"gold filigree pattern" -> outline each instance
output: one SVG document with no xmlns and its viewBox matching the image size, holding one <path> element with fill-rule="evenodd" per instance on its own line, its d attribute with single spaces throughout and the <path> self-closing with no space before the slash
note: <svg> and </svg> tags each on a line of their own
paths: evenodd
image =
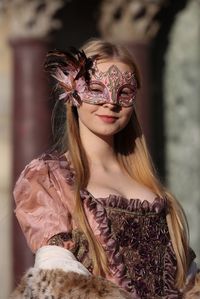
<svg viewBox="0 0 200 299">
<path fill-rule="evenodd" d="M 48 242 L 48 245 L 54 245 L 64 247 L 72 252 L 78 261 L 82 263 L 91 273 L 93 269 L 93 267 L 92 260 L 89 253 L 89 247 L 88 242 L 84 234 L 80 230 L 76 229 L 69 233 L 60 233 L 50 238 Z M 70 245 L 69 245 L 65 243 L 69 243 L 70 241 Z"/>
<path fill-rule="evenodd" d="M 49 245 L 54 245 L 62 247 L 65 247 L 65 242 L 69 241 L 72 237 L 72 234 L 70 233 L 60 233 L 56 235 L 55 235 L 49 239 L 48 244 Z"/>
</svg>

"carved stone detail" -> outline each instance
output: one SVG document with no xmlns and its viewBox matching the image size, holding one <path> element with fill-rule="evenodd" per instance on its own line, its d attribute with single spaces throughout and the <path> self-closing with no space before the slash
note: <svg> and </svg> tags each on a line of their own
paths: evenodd
<svg viewBox="0 0 200 299">
<path fill-rule="evenodd" d="M 160 26 L 159 22 L 156 17 L 161 8 L 168 3 L 168 0 L 103 0 L 101 7 L 99 23 L 99 28 L 101 33 L 104 38 L 114 41 L 122 41 L 126 42 L 135 41 L 148 41 L 154 38 L 158 31 Z"/>
<path fill-rule="evenodd" d="M 9 19 L 10 30 L 10 34 L 11 38 L 43 38 L 49 35 L 52 30 L 57 29 L 61 27 L 61 22 L 53 17 L 59 8 L 64 7 L 64 0 L 36 0 L 32 1 L 26 0 L 2 0 L 0 7 L 0 15 Z"/>
</svg>

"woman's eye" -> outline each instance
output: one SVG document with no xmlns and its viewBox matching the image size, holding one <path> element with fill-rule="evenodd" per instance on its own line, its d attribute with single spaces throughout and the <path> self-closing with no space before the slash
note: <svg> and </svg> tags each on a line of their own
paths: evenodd
<svg viewBox="0 0 200 299">
<path fill-rule="evenodd" d="M 123 90 L 120 92 L 120 96 L 132 96 L 133 94 L 132 90 L 129 90 L 125 89 L 127 90 Z"/>
<path fill-rule="evenodd" d="M 93 88 L 89 90 L 92 90 L 90 91 L 97 92 L 101 92 L 101 90 L 96 88 Z"/>
<path fill-rule="evenodd" d="M 103 92 L 103 88 L 101 86 L 95 85 L 90 85 L 89 88 L 90 91 L 97 93 L 99 93 Z"/>
</svg>

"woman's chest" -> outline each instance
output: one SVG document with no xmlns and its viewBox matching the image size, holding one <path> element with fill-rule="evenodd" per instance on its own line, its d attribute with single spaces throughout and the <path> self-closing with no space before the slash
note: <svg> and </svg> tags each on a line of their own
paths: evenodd
<svg viewBox="0 0 200 299">
<path fill-rule="evenodd" d="M 123 197 L 128 199 L 133 198 L 139 198 L 142 200 L 146 199 L 150 201 L 150 202 L 154 200 L 155 194 L 148 188 L 122 172 L 116 172 L 107 173 L 99 171 L 91 174 L 88 184 L 86 189 L 96 198 L 103 198 L 107 197 L 112 194 Z"/>
</svg>

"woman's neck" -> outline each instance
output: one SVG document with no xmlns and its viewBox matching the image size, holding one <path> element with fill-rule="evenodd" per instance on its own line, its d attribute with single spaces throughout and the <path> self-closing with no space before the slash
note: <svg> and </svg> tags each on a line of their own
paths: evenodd
<svg viewBox="0 0 200 299">
<path fill-rule="evenodd" d="M 87 132 L 87 136 L 81 132 L 80 131 L 80 135 L 82 143 L 89 161 L 90 166 L 97 166 L 105 168 L 108 168 L 105 166 L 109 166 L 109 165 L 117 162 L 115 153 L 114 148 L 114 143 L 113 136 L 99 136 L 95 134 L 92 132 Z"/>
</svg>

